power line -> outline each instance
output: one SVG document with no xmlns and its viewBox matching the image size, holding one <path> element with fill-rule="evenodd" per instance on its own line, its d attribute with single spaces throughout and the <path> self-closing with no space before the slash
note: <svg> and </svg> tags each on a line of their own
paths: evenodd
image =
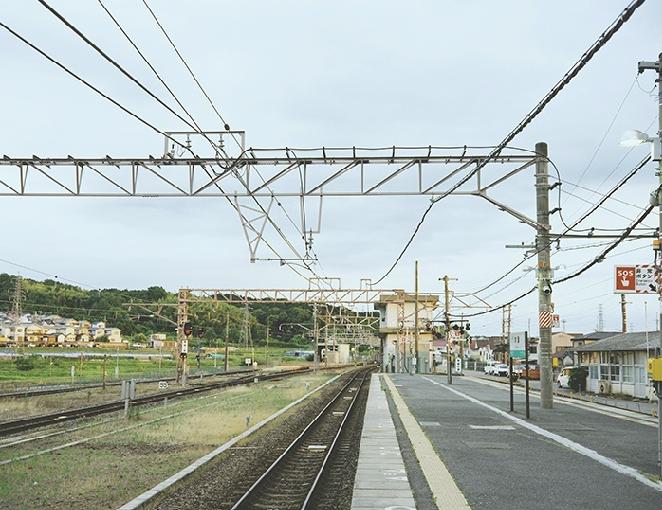
<svg viewBox="0 0 662 510">
<path fill-rule="evenodd" d="M 651 213 L 656 206 L 650 204 L 632 224 L 625 229 L 620 237 L 614 241 L 598 255 L 580 269 L 571 274 L 553 281 L 552 284 L 556 285 L 575 278 L 581 275 L 597 264 L 605 260 L 606 256 L 622 242 L 626 239 L 629 234 Z M 535 286 L 505 303 L 499 306 L 486 311 L 464 314 L 464 317 L 469 317 L 481 315 L 493 312 L 504 308 L 516 302 L 533 293 L 538 288 Z"/>
<path fill-rule="evenodd" d="M 608 135 L 616 121 L 626 101 L 630 95 L 637 81 L 636 76 L 619 105 L 612 119 L 595 149 L 588 163 L 578 178 L 576 188 L 590 169 L 590 168 Z"/>
<path fill-rule="evenodd" d="M 229 131 L 230 127 L 214 104 L 211 98 L 207 93 L 197 78 L 193 71 L 179 51 L 177 47 L 162 25 L 154 12 L 145 0 L 143 0 L 143 3 L 149 12 L 159 28 L 172 47 L 182 63 L 186 68 L 196 84 L 208 101 L 214 111 L 223 124 L 225 129 Z M 240 145 L 237 139 L 233 137 L 239 146 Z"/>
<path fill-rule="evenodd" d="M 52 63 L 108 101 L 152 130 L 168 139 L 190 153 L 195 156 L 191 150 L 151 123 L 129 109 L 88 81 L 69 69 L 63 64 L 32 43 L 5 24 L 0 21 L 0 26 L 16 38 L 35 51 L 47 60 Z M 272 253 L 280 260 L 285 260 L 271 245 L 267 240 L 263 239 L 262 240 Z M 274 223 L 272 219 L 266 217 L 280 235 L 291 248 L 291 243 L 286 239 L 283 232 Z M 289 263 L 285 261 L 285 265 L 302 278 L 307 279 L 304 275 Z M 234 209 L 241 215 L 241 211 L 234 204 L 229 197 L 225 197 L 229 204 Z M 213 176 L 203 164 L 202 167 L 210 178 Z M 311 268 L 306 265 L 305 268 L 313 274 L 317 274 Z M 213 184 L 223 193 L 222 188 L 216 183 Z M 295 254 L 298 252 L 292 247 Z"/>
<path fill-rule="evenodd" d="M 564 87 L 574 79 L 585 66 L 630 18 L 639 7 L 644 4 L 646 0 L 633 0 L 606 29 L 602 32 L 598 38 L 581 56 L 543 98 L 520 122 L 514 129 L 510 131 L 498 146 L 482 161 L 471 171 L 448 190 L 431 202 L 424 212 L 409 239 L 391 266 L 375 283 L 378 284 L 392 272 L 412 243 L 428 215 L 436 203 L 449 195 L 463 185 L 495 157 L 520 133 L 528 126 L 561 91 Z"/>
<path fill-rule="evenodd" d="M 175 44 L 173 40 L 163 26 L 155 13 L 145 0 L 143 2 L 156 24 L 171 46 L 179 59 L 185 67 L 195 83 L 207 100 L 215 113 L 223 124 L 225 129 L 229 131 L 230 127 L 199 80 L 186 60 Z M 305 234 L 294 221 L 281 202 L 276 199 L 276 204 L 283 212 L 289 222 L 300 234 L 305 245 L 308 246 L 306 239 Z M 253 168 L 265 186 L 267 190 L 273 194 L 272 188 L 271 190 L 258 168 Z M 242 152 L 244 149 L 234 133 L 230 133 L 231 136 Z M 316 260 L 317 258 L 315 251 L 311 250 Z M 156 74 L 156 72 L 150 64 L 150 66 Z"/>
<path fill-rule="evenodd" d="M 93 289 L 97 289 L 97 287 L 90 285 L 77 281 L 69 279 L 53 274 L 42 271 L 25 265 L 14 262 L 9 260 L 0 258 L 0 262 L 1 262 L 17 267 L 30 271 L 37 274 L 58 280 Z"/>
<path fill-rule="evenodd" d="M 569 232 L 591 215 L 617 191 L 624 185 L 646 164 L 650 161 L 650 155 L 646 155 L 639 163 L 636 167 L 632 169 L 629 173 L 596 203 L 579 218 L 569 226 L 559 235 L 550 239 L 548 246 L 562 238 L 565 234 Z M 505 273 L 480 289 L 471 293 L 477 294 L 486 290 L 502 280 L 511 274 L 528 260 L 534 257 L 547 246 L 539 248 L 530 254 L 526 256 Z"/>
</svg>

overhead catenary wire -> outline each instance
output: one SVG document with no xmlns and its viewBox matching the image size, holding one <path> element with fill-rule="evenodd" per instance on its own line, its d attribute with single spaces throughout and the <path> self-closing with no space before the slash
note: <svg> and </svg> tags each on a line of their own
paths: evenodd
<svg viewBox="0 0 662 510">
<path fill-rule="evenodd" d="M 599 51 L 619 30 L 631 17 L 638 8 L 645 3 L 645 0 L 632 0 L 629 4 L 607 28 L 600 35 L 597 39 L 570 68 L 552 88 L 520 122 L 508 133 L 497 147 L 482 161 L 464 177 L 440 196 L 432 200 L 424 212 L 409 238 L 393 263 L 384 274 L 375 281 L 375 285 L 384 280 L 395 268 L 413 242 L 416 236 L 435 204 L 448 196 L 463 185 L 500 153 L 506 146 L 534 120 L 567 84 L 571 82 Z"/>
<path fill-rule="evenodd" d="M 115 99 L 104 92 L 87 80 L 71 70 L 67 67 L 21 35 L 4 23 L 0 21 L 0 28 L 2 28 L 50 62 L 109 102 L 153 131 L 167 138 L 184 150 L 191 152 L 190 149 L 148 121 L 125 106 Z M 266 239 L 262 239 L 269 250 L 280 260 L 285 260 Z M 287 267 L 300 277 L 307 279 L 305 275 L 290 263 L 284 263 Z M 231 206 L 241 214 L 230 198 L 226 196 L 225 198 Z M 305 269 L 315 274 L 310 267 L 305 267 Z M 223 189 L 217 184 L 215 184 L 223 194 Z M 202 164 L 203 170 L 207 168 Z"/>
<path fill-rule="evenodd" d="M 568 275 L 552 281 L 552 285 L 557 285 L 575 278 L 583 274 L 597 264 L 605 260 L 608 254 L 624 241 L 632 231 L 637 226 L 652 212 L 656 205 L 650 205 L 636 218 L 634 222 L 625 229 L 620 237 L 614 241 L 589 262 L 578 270 Z M 537 286 L 533 286 L 532 288 L 522 293 L 516 297 L 503 304 L 485 311 L 463 314 L 464 317 L 470 317 L 482 315 L 500 310 L 522 299 L 537 290 Z M 456 314 L 450 314 L 456 317 Z M 636 249 L 643 249 L 644 247 Z"/>
<path fill-rule="evenodd" d="M 180 61 L 185 67 L 191 77 L 227 131 L 230 131 L 230 126 L 219 110 L 186 60 L 162 24 L 154 11 L 147 2 L 143 0 L 144 5 L 155 22 L 161 32 L 173 49 Z M 306 235 L 293 219 L 280 201 L 274 198 L 276 204 L 283 212 L 289 222 L 298 231 L 307 247 Z M 273 197 L 273 192 L 262 175 L 258 168 L 254 168 L 254 170 Z M 230 133 L 231 137 L 237 145 L 242 151 L 246 149 L 241 144 L 234 133 Z M 313 253 L 315 260 L 317 256 L 313 250 L 309 250 Z"/>
<path fill-rule="evenodd" d="M 80 30 L 70 22 L 58 11 L 51 6 L 44 0 L 36 0 L 42 5 L 67 27 L 72 31 L 88 45 L 94 49 L 102 58 L 110 63 L 126 77 L 161 105 L 195 131 L 206 139 L 216 150 L 216 163 L 226 172 L 232 172 L 239 182 L 250 192 L 250 190 L 247 184 L 236 170 L 235 164 L 241 157 L 227 167 L 222 166 L 218 157 L 219 153 L 226 155 L 224 150 L 216 146 L 212 140 L 194 124 L 188 121 L 175 111 L 154 93 L 128 72 L 115 60 L 111 57 L 92 41 Z M 284 233 L 269 215 L 268 212 L 255 196 L 251 195 L 252 199 L 265 216 L 265 220 L 269 222 L 297 258 L 304 260 L 297 250 L 292 244 Z M 194 156 L 196 155 L 187 147 L 186 149 Z M 214 180 L 211 174 L 208 174 L 210 179 Z M 215 186 L 220 189 L 215 181 Z M 282 256 L 280 260 L 286 260 Z"/>
<path fill-rule="evenodd" d="M 539 247 L 512 267 L 502 275 L 486 285 L 471 293 L 478 294 L 488 289 L 504 279 L 511 274 L 518 268 L 522 266 L 526 261 L 534 257 L 541 251 L 560 239 L 600 208 L 606 201 L 622 187 L 646 164 L 650 161 L 650 155 L 647 155 L 625 176 L 607 193 L 581 216 L 570 225 L 566 227 L 564 231 L 557 236 L 550 238 L 548 245 Z"/>
<path fill-rule="evenodd" d="M 102 0 L 97 0 L 99 4 L 132 47 L 133 47 L 143 62 L 147 65 L 154 75 L 188 117 L 198 133 L 203 135 L 212 146 L 217 153 L 221 149 L 215 144 L 205 135 L 193 116 L 180 100 L 171 88 L 161 76 L 157 70 L 122 26 L 117 19 L 104 4 Z M 282 209 L 288 220 L 302 236 L 305 242 L 305 234 L 298 227 L 287 212 L 280 201 L 276 200 L 277 205 Z M 63 16 L 56 14 L 59 18 L 80 36 L 84 37 L 81 32 L 71 25 L 67 23 Z M 244 148 L 237 139 L 234 133 L 230 133 L 243 155 Z M 92 44 L 94 48 L 104 56 L 103 52 L 93 43 L 84 39 L 88 44 Z M 46 5 L 52 13 L 57 13 L 54 9 L 48 7 L 46 3 L 42 1 L 42 4 Z M 220 113 L 210 100 L 215 111 L 220 117 Z M 263 182 L 266 182 L 258 170 L 256 171 Z M 114 66 L 121 70 L 124 69 L 115 62 Z M 143 90 L 147 90 L 134 79 L 131 80 L 139 84 Z M 227 130 L 230 127 L 223 121 Z M 254 196 L 253 200 L 260 205 Z M 167 39 L 172 43 L 171 39 L 166 35 Z M 275 223 L 272 222 L 272 226 L 276 227 Z M 190 71 L 190 67 L 187 64 L 187 67 Z M 200 87 L 199 82 L 194 78 Z M 125 71 L 123 74 L 128 75 Z M 160 104 L 164 104 L 161 100 Z M 163 32 L 165 30 L 161 27 Z M 182 58 L 178 51 L 180 58 Z M 266 188 L 271 191 L 269 187 Z M 266 214 L 266 211 L 262 211 Z"/>
</svg>

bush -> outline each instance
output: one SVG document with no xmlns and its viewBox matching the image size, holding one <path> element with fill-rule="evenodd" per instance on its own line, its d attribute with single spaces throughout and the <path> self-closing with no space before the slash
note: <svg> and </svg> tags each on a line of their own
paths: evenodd
<svg viewBox="0 0 662 510">
<path fill-rule="evenodd" d="M 588 367 L 584 366 L 580 367 L 577 367 L 571 370 L 571 373 L 569 379 L 569 385 L 572 390 L 577 391 L 581 388 L 581 389 L 586 390 L 586 381 L 588 374 Z"/>
<path fill-rule="evenodd" d="M 34 362 L 31 356 L 22 356 L 16 358 L 15 363 L 17 370 L 22 371 L 28 371 L 34 369 Z"/>
</svg>

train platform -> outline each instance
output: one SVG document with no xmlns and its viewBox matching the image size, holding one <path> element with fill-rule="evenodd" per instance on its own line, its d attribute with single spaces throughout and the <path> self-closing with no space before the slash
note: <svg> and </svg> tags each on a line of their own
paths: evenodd
<svg viewBox="0 0 662 510">
<path fill-rule="evenodd" d="M 507 386 L 468 377 L 456 377 L 449 386 L 445 376 L 431 375 L 384 374 L 373 377 L 360 449 L 360 457 L 354 492 L 356 508 L 438 508 L 444 510 L 477 510 L 594 508 L 619 510 L 623 508 L 662 509 L 662 487 L 657 460 L 657 422 L 652 417 L 624 410 L 566 399 L 556 401 L 553 409 L 540 409 L 538 395 L 531 394 L 531 419 L 525 419 L 523 393 L 515 392 L 515 412 L 509 412 L 509 395 Z M 388 467 L 396 465 L 402 477 L 392 480 L 387 477 Z M 401 489 L 406 504 L 389 497 L 389 489 L 396 496 Z M 415 463 L 408 462 L 409 449 L 414 453 Z M 379 483 L 372 486 L 365 482 L 377 478 Z M 400 452 L 394 450 L 394 433 Z"/>
<path fill-rule="evenodd" d="M 372 374 L 361 439 L 359 457 L 353 492 L 352 509 L 382 509 L 396 506 L 402 510 L 415 508 L 415 502 L 396 435 L 394 423 L 390 413 L 386 395 L 381 387 L 379 374 Z"/>
</svg>

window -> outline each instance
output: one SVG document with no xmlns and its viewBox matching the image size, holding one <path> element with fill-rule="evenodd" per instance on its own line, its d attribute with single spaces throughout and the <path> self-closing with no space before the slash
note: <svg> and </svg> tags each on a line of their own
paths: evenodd
<svg viewBox="0 0 662 510">
<path fill-rule="evenodd" d="M 630 384 L 634 383 L 634 367 L 632 366 L 623 366 L 622 369 L 623 373 L 622 374 L 622 382 L 625 383 L 630 383 Z"/>
<path fill-rule="evenodd" d="M 623 354 L 623 364 L 629 366 L 634 365 L 634 352 L 627 352 Z"/>
<path fill-rule="evenodd" d="M 609 366 L 607 365 L 600 365 L 599 368 L 599 375 L 600 375 L 599 379 L 603 380 L 608 380 L 609 378 Z"/>
<path fill-rule="evenodd" d="M 648 377 L 646 371 L 644 368 L 645 367 L 637 366 L 636 365 L 635 370 L 636 384 L 647 384 L 648 382 Z"/>
<path fill-rule="evenodd" d="M 597 365 L 590 365 L 589 368 L 589 378 L 592 379 L 599 379 L 599 366 Z"/>
<path fill-rule="evenodd" d="M 619 378 L 620 372 L 620 366 L 618 365 L 612 365 L 610 366 L 611 372 L 610 376 L 611 374 L 610 380 L 616 382 L 617 382 L 621 379 Z"/>
<path fill-rule="evenodd" d="M 600 352 L 600 363 L 603 364 L 607 364 L 608 362 L 608 353 L 606 352 Z"/>
</svg>

